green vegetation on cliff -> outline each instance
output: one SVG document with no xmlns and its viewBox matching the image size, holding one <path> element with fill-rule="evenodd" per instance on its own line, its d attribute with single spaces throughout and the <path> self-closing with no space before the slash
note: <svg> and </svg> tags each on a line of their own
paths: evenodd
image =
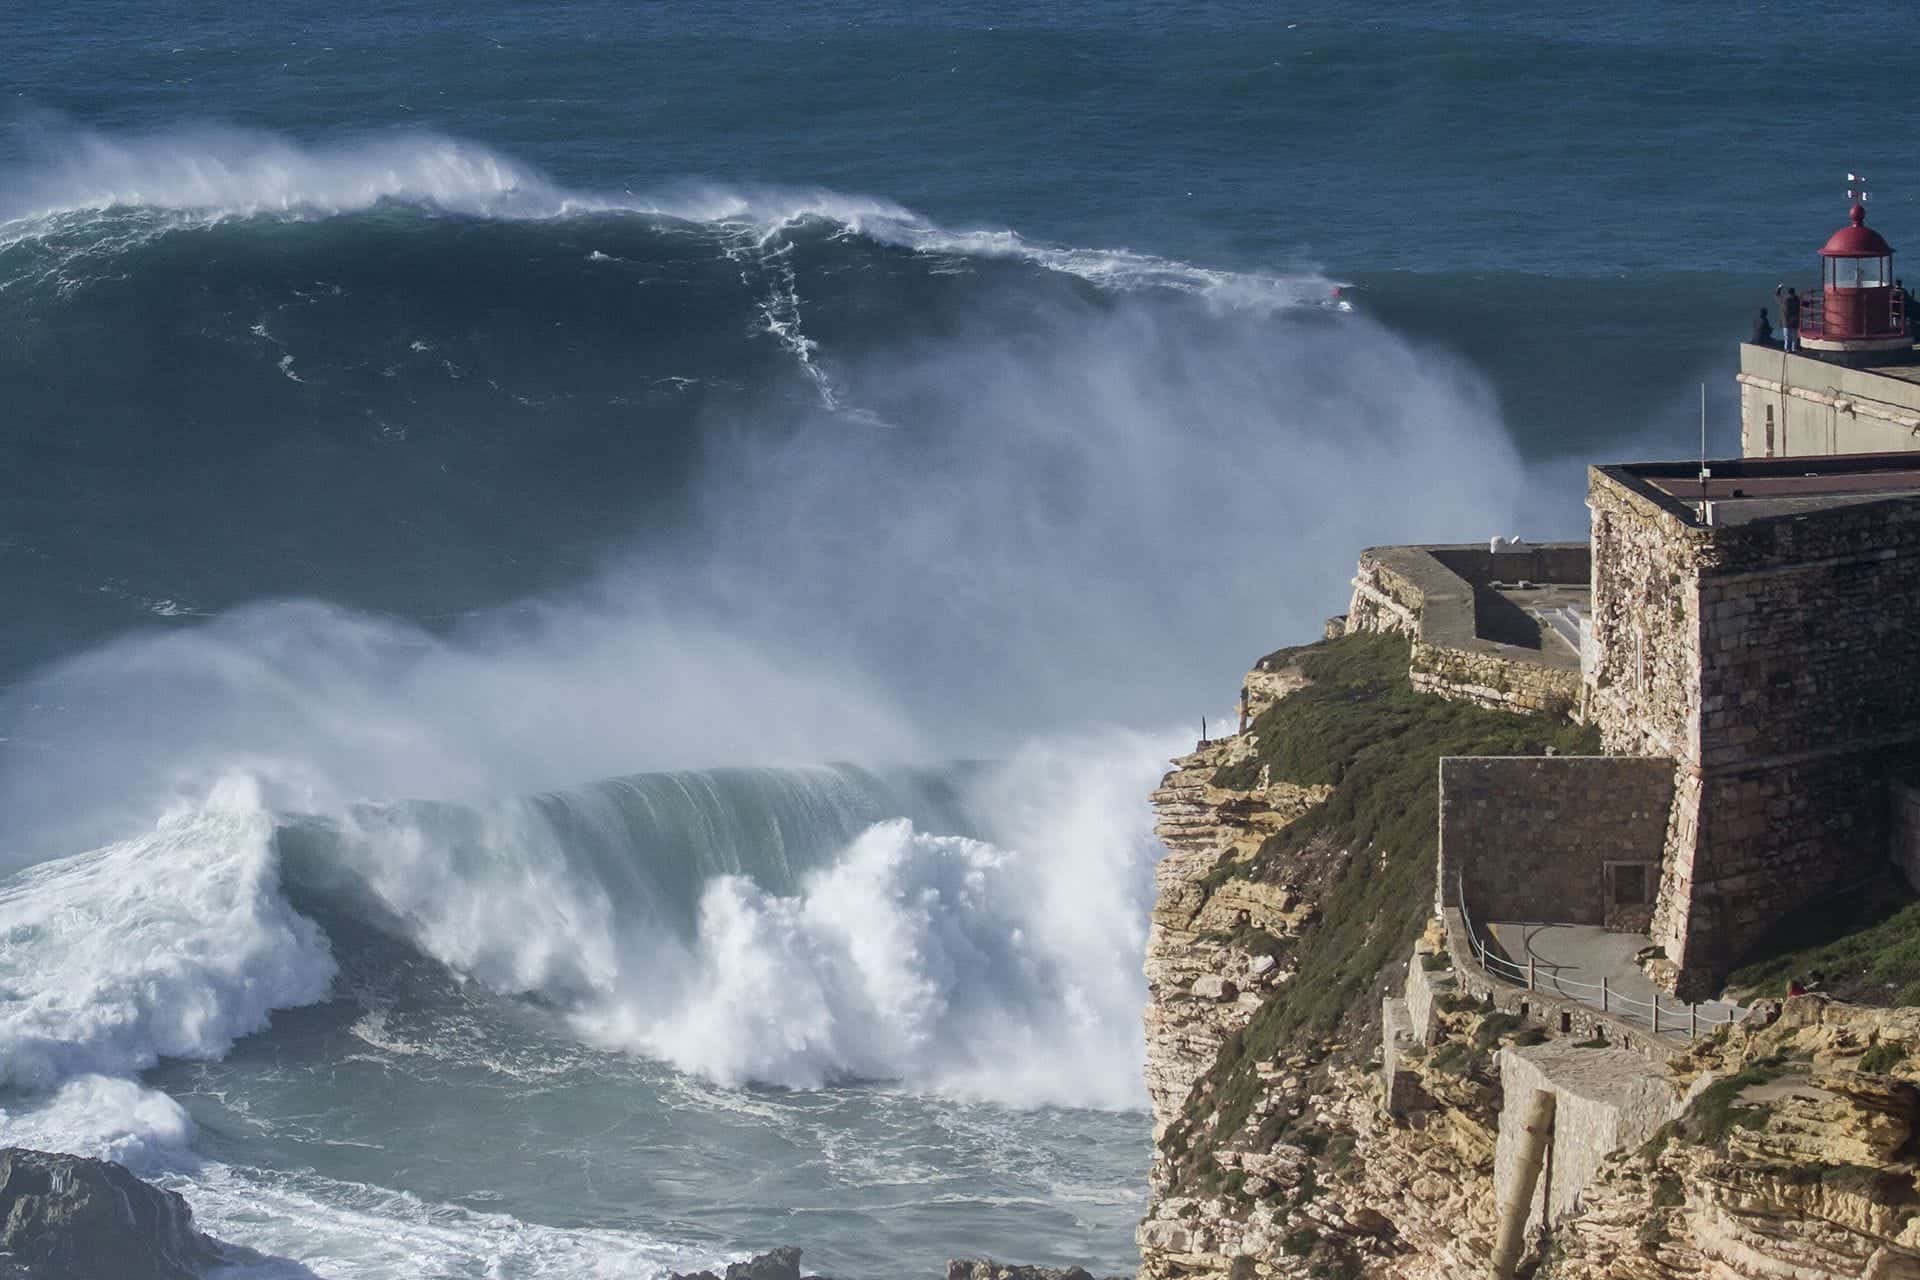
<svg viewBox="0 0 1920 1280">
<path fill-rule="evenodd" d="M 1859 1004 L 1920 1005 L 1920 901 L 1898 874 L 1888 871 L 1865 885 L 1855 885 L 1809 902 L 1764 938 L 1743 966 L 1730 975 L 1728 986 L 1734 991 L 1774 997 L 1784 996 L 1789 980 L 1819 978 L 1822 991 Z"/>
<path fill-rule="evenodd" d="M 1236 876 L 1272 881 L 1313 880 L 1319 916 L 1298 941 L 1296 974 L 1224 1048 L 1206 1083 L 1190 1099 L 1191 1124 L 1211 1109 L 1213 1141 L 1226 1140 L 1240 1129 L 1262 1089 L 1254 1064 L 1308 1048 L 1300 1040 L 1333 1038 L 1359 1050 L 1361 1031 L 1377 1013 L 1377 980 L 1390 962 L 1404 959 L 1431 914 L 1437 843 L 1437 761 L 1447 755 L 1593 754 L 1600 749 L 1595 731 L 1554 717 L 1496 712 L 1419 693 L 1408 683 L 1409 644 L 1402 636 L 1356 635 L 1271 654 L 1261 662 L 1266 671 L 1297 667 L 1312 683 L 1271 706 L 1249 727 L 1257 742 L 1253 757 L 1218 771 L 1215 785 L 1243 789 L 1256 786 L 1264 768 L 1274 780 L 1332 786 L 1328 799 L 1267 840 L 1250 860 L 1217 867 L 1214 883 Z M 1187 1132 L 1178 1141 L 1195 1152 L 1210 1144 Z"/>
</svg>

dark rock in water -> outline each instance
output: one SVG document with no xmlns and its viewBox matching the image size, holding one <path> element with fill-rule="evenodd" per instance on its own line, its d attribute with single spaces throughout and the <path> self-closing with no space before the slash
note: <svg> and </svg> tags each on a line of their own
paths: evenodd
<svg viewBox="0 0 1920 1280">
<path fill-rule="evenodd" d="M 180 1195 L 148 1185 L 116 1163 L 18 1148 L 0 1149 L 0 1280 L 193 1280 L 207 1267 L 234 1260 L 219 1244 L 193 1228 L 191 1211 Z"/>
<path fill-rule="evenodd" d="M 732 1264 L 727 1269 L 723 1280 L 801 1280 L 799 1261 L 802 1250 L 790 1246 L 775 1249 L 743 1263 Z"/>
<path fill-rule="evenodd" d="M 708 1271 L 672 1275 L 667 1280 L 824 1280 L 817 1276 L 802 1276 L 799 1268 L 800 1248 L 784 1247 L 757 1256 L 747 1262 L 730 1264 L 722 1277 Z M 998 1263 L 990 1259 L 949 1260 L 945 1280 L 1096 1280 L 1089 1272 L 1078 1266 L 1060 1269 Z M 1127 1277 L 1109 1277 L 1105 1280 L 1132 1280 Z"/>
<path fill-rule="evenodd" d="M 821 1277 L 802 1277 L 799 1266 L 802 1250 L 788 1245 L 757 1256 L 746 1262 L 730 1264 L 722 1277 L 708 1271 L 672 1275 L 668 1280 L 822 1280 Z"/>
<path fill-rule="evenodd" d="M 1094 1280 L 1093 1276 L 1083 1268 L 1076 1266 L 1061 1269 L 1000 1263 L 990 1259 L 961 1259 L 948 1261 L 947 1280 Z M 1108 1277 L 1107 1280 L 1129 1280 L 1123 1277 Z"/>
</svg>

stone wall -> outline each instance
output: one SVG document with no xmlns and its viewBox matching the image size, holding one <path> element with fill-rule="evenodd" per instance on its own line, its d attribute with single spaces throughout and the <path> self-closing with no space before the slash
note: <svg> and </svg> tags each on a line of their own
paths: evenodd
<svg viewBox="0 0 1920 1280">
<path fill-rule="evenodd" d="M 1404 993 L 1410 1031 L 1417 1044 L 1426 1045 L 1433 1043 L 1435 1022 L 1433 1008 L 1439 996 L 1454 989 L 1453 969 L 1429 970 L 1425 965 L 1426 953 L 1417 948 L 1410 965 Z"/>
<path fill-rule="evenodd" d="M 1567 715 L 1577 707 L 1582 689 L 1581 673 L 1576 669 L 1549 667 L 1499 654 L 1414 642 L 1408 678 L 1416 690 L 1452 699 L 1469 701 L 1489 709 Z"/>
<path fill-rule="evenodd" d="M 1542 544 L 1498 553 L 1474 546 L 1376 547 L 1363 551 L 1354 581 L 1354 594 L 1344 625 L 1347 632 L 1394 632 L 1411 637 L 1410 682 L 1420 691 L 1497 710 L 1569 714 L 1579 703 L 1583 686 L 1576 663 L 1552 660 L 1541 650 L 1489 639 L 1480 634 L 1475 584 L 1522 581 L 1584 584 L 1590 573 L 1586 544 Z"/>
<path fill-rule="evenodd" d="M 1467 909 L 1478 920 L 1544 921 L 1604 926 L 1638 933 L 1648 926 L 1674 789 L 1673 762 L 1656 758 L 1603 756 L 1599 757 L 1447 757 L 1439 761 L 1439 842 L 1438 907 L 1458 906 L 1463 882 Z M 1609 880 L 1610 864 L 1645 864 L 1649 891 L 1642 905 L 1616 905 Z"/>
<path fill-rule="evenodd" d="M 1699 695 L 1698 546 L 1685 523 L 1639 495 L 1606 481 L 1595 469 L 1589 495 L 1594 566 L 1591 610 L 1593 637 L 1586 673 L 1586 717 L 1598 726 L 1608 752 L 1696 759 Z"/>
<path fill-rule="evenodd" d="M 1548 1160 L 1534 1189 L 1528 1229 L 1559 1220 L 1579 1206 L 1580 1198 L 1609 1156 L 1622 1148 L 1644 1142 L 1656 1129 L 1678 1113 L 1680 1099 L 1664 1077 L 1651 1071 L 1644 1057 L 1615 1048 L 1583 1048 L 1563 1042 L 1500 1050 L 1497 1059 L 1503 1094 L 1494 1177 L 1496 1201 L 1504 1206 L 1516 1192 L 1518 1155 L 1527 1112 L 1535 1092 L 1548 1091 L 1557 1096 Z"/>
<path fill-rule="evenodd" d="M 1920 629 L 1909 625 L 1911 601 L 1920 596 L 1920 501 L 1890 500 L 1801 509 L 1773 518 L 1707 527 L 1681 504 L 1652 495 L 1623 472 L 1594 470 L 1590 497 L 1596 565 L 1586 708 L 1610 751 L 1673 754 L 1680 766 L 1652 934 L 1676 966 L 1683 989 L 1698 988 L 1730 968 L 1765 930 L 1808 897 L 1868 875 L 1884 856 L 1889 836 L 1887 789 L 1890 761 L 1914 743 L 1920 724 Z"/>
<path fill-rule="evenodd" d="M 1368 548 L 1362 551 L 1354 583 L 1354 594 L 1345 618 L 1345 633 L 1371 632 L 1404 634 L 1417 640 L 1430 596 L 1436 608 L 1443 609 L 1460 600 L 1470 609 L 1472 591 L 1429 557 L 1402 554 L 1414 548 Z"/>
</svg>

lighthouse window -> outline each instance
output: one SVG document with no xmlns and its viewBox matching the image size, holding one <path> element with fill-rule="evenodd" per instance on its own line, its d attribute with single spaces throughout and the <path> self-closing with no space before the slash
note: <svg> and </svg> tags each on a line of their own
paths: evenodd
<svg viewBox="0 0 1920 1280">
<path fill-rule="evenodd" d="M 1881 287 L 1889 283 L 1882 259 L 1858 258 L 1843 258 L 1834 260 L 1834 283 L 1839 288 L 1868 288 Z"/>
</svg>

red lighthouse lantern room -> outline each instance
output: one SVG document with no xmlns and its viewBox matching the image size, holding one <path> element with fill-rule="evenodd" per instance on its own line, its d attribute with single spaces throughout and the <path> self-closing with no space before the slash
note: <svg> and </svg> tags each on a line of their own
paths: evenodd
<svg viewBox="0 0 1920 1280">
<path fill-rule="evenodd" d="M 1877 352 L 1911 347 L 1902 293 L 1894 287 L 1892 269 L 1893 249 L 1880 234 L 1865 225 L 1865 206 L 1856 202 L 1850 212 L 1850 224 L 1834 233 L 1819 252 L 1824 265 L 1821 294 L 1806 299 L 1800 329 L 1801 344 L 1808 352 Z"/>
</svg>

